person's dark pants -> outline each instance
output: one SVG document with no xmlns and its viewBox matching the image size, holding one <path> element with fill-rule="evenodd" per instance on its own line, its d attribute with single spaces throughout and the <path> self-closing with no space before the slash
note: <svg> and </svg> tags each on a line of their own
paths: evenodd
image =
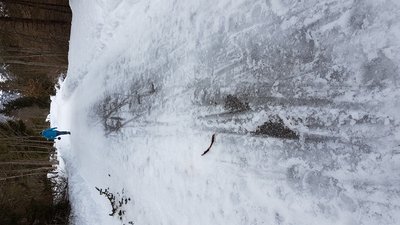
<svg viewBox="0 0 400 225">
<path fill-rule="evenodd" d="M 71 133 L 68 131 L 56 131 L 56 134 L 57 136 L 62 135 L 66 135 Z"/>
</svg>

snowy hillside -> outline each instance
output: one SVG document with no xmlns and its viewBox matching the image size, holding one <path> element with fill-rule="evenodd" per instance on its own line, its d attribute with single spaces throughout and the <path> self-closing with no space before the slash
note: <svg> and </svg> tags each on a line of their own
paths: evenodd
<svg viewBox="0 0 400 225">
<path fill-rule="evenodd" d="M 187 1 L 157 0 L 71 0 L 73 15 L 68 74 L 56 96 L 52 100 L 50 118 L 52 125 L 73 133 L 56 143 L 69 180 L 74 223 L 78 225 L 123 224 L 152 225 L 159 224 L 182 225 L 203 225 L 294 224 L 298 225 L 349 224 L 400 224 L 400 69 L 400 2 L 396 0 L 308 0 L 209 0 Z M 207 154 L 200 156 L 210 146 L 213 133 L 216 139 Z"/>
</svg>

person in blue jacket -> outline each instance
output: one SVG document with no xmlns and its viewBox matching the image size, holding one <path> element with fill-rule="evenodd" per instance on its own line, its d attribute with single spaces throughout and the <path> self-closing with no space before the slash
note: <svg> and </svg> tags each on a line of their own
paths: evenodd
<svg viewBox="0 0 400 225">
<path fill-rule="evenodd" d="M 54 128 L 51 128 L 44 130 L 40 133 L 43 137 L 50 141 L 54 141 L 57 138 L 59 140 L 62 138 L 57 136 L 64 135 L 68 135 L 72 134 L 68 131 L 59 131 L 58 132 L 57 127 L 52 127 Z"/>
</svg>

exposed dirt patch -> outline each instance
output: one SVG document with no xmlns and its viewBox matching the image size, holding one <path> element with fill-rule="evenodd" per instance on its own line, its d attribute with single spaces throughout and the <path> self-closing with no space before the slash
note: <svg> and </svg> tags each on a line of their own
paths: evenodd
<svg viewBox="0 0 400 225">
<path fill-rule="evenodd" d="M 232 112 L 240 112 L 249 110 L 250 108 L 248 103 L 240 101 L 239 98 L 232 95 L 227 95 L 227 96 L 224 103 L 224 108 Z"/>
<path fill-rule="evenodd" d="M 252 133 L 259 135 L 266 135 L 279 138 L 294 139 L 299 139 L 299 135 L 297 133 L 286 126 L 281 118 L 277 117 L 275 117 L 266 122 L 262 125 L 257 127 L 256 131 Z"/>
</svg>

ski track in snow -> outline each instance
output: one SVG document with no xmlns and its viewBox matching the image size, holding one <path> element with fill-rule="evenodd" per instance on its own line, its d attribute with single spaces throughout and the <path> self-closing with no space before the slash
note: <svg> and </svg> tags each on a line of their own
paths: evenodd
<svg viewBox="0 0 400 225">
<path fill-rule="evenodd" d="M 319 224 L 398 224 L 400 220 L 400 139 L 399 118 L 400 6 L 395 0 L 372 1 L 328 0 L 321 1 L 271 0 L 172 1 L 118 0 L 70 0 L 73 16 L 69 56 L 68 76 L 52 100 L 50 119 L 52 126 L 71 130 L 72 135 L 56 143 L 61 163 L 68 174 L 74 225 L 108 224 L 170 224 L 174 225 L 237 224 Z M 280 117 L 285 125 L 298 133 L 299 139 L 278 138 L 254 133 L 260 125 L 276 117 Z M 117 207 L 117 213 L 111 217 L 112 206 L 105 196 L 100 194 L 95 187 L 109 190 L 118 200 L 131 199 Z M 238 112 L 227 107 L 227 96 L 234 96 L 243 106 Z M 214 145 L 206 155 L 200 156 L 207 148 L 214 132 L 216 136 Z"/>
</svg>

